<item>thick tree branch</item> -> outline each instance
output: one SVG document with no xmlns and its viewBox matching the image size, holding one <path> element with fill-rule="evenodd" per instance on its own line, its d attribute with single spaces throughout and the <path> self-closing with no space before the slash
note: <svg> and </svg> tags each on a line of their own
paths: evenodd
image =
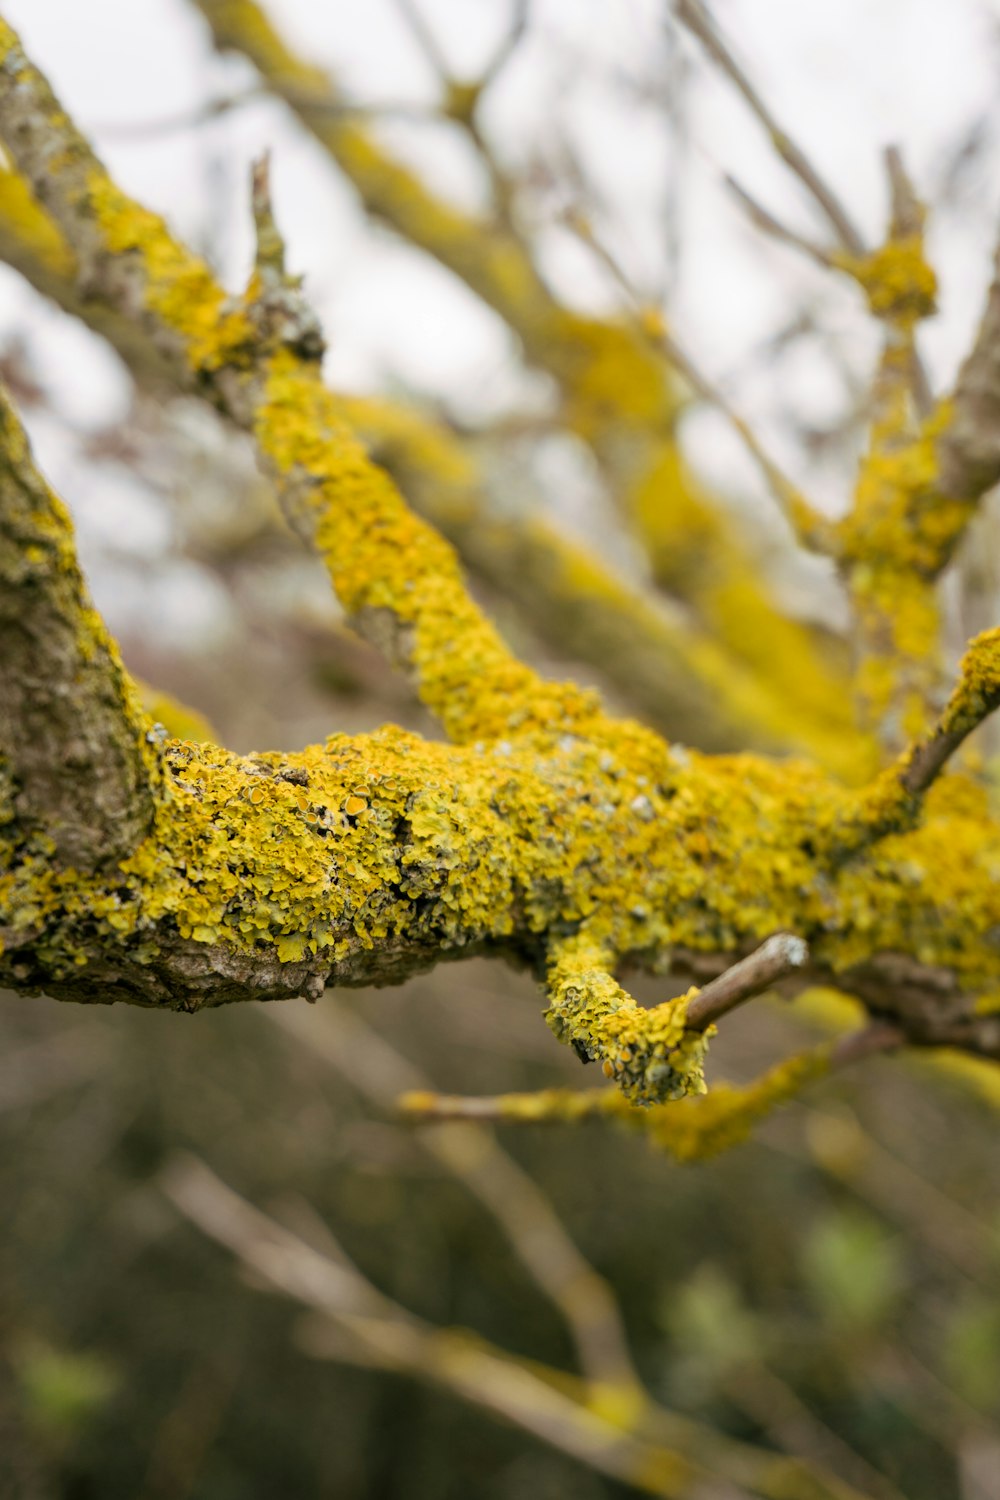
<svg viewBox="0 0 1000 1500">
<path fill-rule="evenodd" d="M 28 441 L 5 391 L 0 387 L 0 759 L 10 801 L 0 821 L 11 821 L 19 838 L 47 835 L 60 862 L 86 871 L 113 864 L 133 850 L 152 825 L 156 756 L 148 723 L 113 645 L 91 604 L 76 562 L 70 518 L 34 465 Z"/>
<path fill-rule="evenodd" d="M 816 977 L 837 975 L 910 1040 L 1000 1055 L 1000 1024 L 977 1011 L 974 997 L 1000 974 L 1000 895 L 993 877 L 997 828 L 968 791 L 929 799 L 925 824 L 866 851 L 863 841 L 845 850 L 844 831 L 858 816 L 858 798 L 811 766 L 743 757 L 713 760 L 669 749 L 650 731 L 605 717 L 593 697 L 544 685 L 509 655 L 464 594 L 450 549 L 407 512 L 397 493 L 345 432 L 335 400 L 322 388 L 293 287 L 260 274 L 241 304 L 228 302 L 205 268 L 113 186 L 6 29 L 1 29 L 0 126 L 73 245 L 94 294 L 147 330 L 186 384 L 197 388 L 254 435 L 276 478 L 286 512 L 319 549 L 358 624 L 396 648 L 461 745 L 447 748 L 390 730 L 289 755 L 234 756 L 215 747 L 173 741 L 164 753 L 169 795 L 158 799 L 152 834 L 118 870 L 64 878 L 44 850 L 4 846 L 0 889 L 0 981 L 61 996 L 185 1007 L 322 990 L 326 983 L 388 982 L 444 958 L 489 951 L 548 968 L 552 1020 L 565 1038 L 604 1062 L 637 1099 L 652 1100 L 697 1082 L 681 1013 L 689 996 L 645 1014 L 615 985 L 613 970 L 626 961 L 659 970 L 684 951 L 707 963 L 748 953 L 772 933 L 790 928 L 809 944 Z"/>
</svg>

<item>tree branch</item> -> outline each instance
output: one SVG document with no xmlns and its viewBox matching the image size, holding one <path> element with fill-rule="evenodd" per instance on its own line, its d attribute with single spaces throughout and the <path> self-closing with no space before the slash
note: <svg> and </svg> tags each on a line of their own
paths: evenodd
<svg viewBox="0 0 1000 1500">
<path fill-rule="evenodd" d="M 808 959 L 808 947 L 802 939 L 788 933 L 779 933 L 769 938 L 752 954 L 732 966 L 706 985 L 688 1002 L 685 1025 L 690 1030 L 703 1030 L 746 1000 L 765 992 L 781 979 L 803 967 Z"/>
<path fill-rule="evenodd" d="M 761 644 L 761 662 L 747 663 L 733 649 L 739 642 L 716 639 L 711 618 L 702 623 L 633 580 L 619 577 L 598 553 L 569 538 L 543 516 L 495 513 L 475 454 L 443 423 L 400 403 L 336 393 L 339 412 L 362 438 L 375 461 L 390 472 L 411 506 L 455 545 L 466 567 L 513 602 L 548 647 L 598 668 L 622 700 L 668 736 L 712 751 L 740 746 L 801 749 L 834 770 L 849 774 L 857 759 L 842 693 L 815 670 L 805 630 L 773 614 L 774 631 L 765 628 L 766 603 L 762 589 L 751 593 L 749 565 L 742 580 L 736 577 L 737 547 L 720 525 L 699 542 L 698 552 L 712 558 L 712 586 L 706 596 L 718 601 L 723 620 L 737 617 L 716 577 L 717 568 L 740 597 L 739 619 L 756 618 L 752 637 Z M 15 267 L 37 290 L 110 341 L 143 387 L 186 390 L 182 371 L 166 362 L 136 325 L 78 292 L 75 260 L 60 233 L 15 172 L 0 170 L 0 258 Z M 678 511 L 676 494 L 663 500 L 664 510 Z M 693 583 L 696 569 L 680 565 L 678 572 Z"/>
<path fill-rule="evenodd" d="M 675 12 L 679 21 L 695 35 L 715 62 L 735 86 L 763 127 L 778 154 L 807 190 L 828 221 L 842 247 L 850 254 L 859 256 L 865 253 L 864 241 L 838 197 L 824 180 L 804 152 L 781 127 L 721 36 L 709 12 L 700 0 L 676 0 Z"/>
<path fill-rule="evenodd" d="M 486 1129 L 428 1132 L 420 1138 L 425 1149 L 464 1184 L 494 1218 L 538 1288 L 560 1313 L 574 1341 L 581 1372 L 595 1388 L 616 1389 L 626 1400 L 640 1390 L 620 1313 L 612 1291 L 572 1242 L 549 1200 Z M 259 1013 L 336 1069 L 347 1083 L 383 1109 L 392 1109 L 400 1093 L 428 1087 L 418 1070 L 354 1013 L 341 1006 L 331 1017 L 286 1006 L 265 1008 Z"/>
<path fill-rule="evenodd" d="M 87 871 L 113 865 L 135 848 L 152 824 L 157 767 L 150 728 L 116 651 L 90 601 L 77 564 L 70 518 L 34 465 L 28 441 L 5 391 L 0 387 L 0 736 L 0 790 L 9 796 L 7 815 L 22 840 L 42 833 L 52 839 L 59 862 Z"/>
<path fill-rule="evenodd" d="M 1000 480 L 1000 245 L 998 241 L 993 264 L 993 278 L 973 345 L 960 370 L 955 387 L 948 403 L 948 420 L 937 444 L 944 495 L 959 500 L 977 500 Z"/>
<path fill-rule="evenodd" d="M 293 310 L 286 287 L 278 303 L 260 279 L 240 306 L 229 303 L 205 265 L 173 240 L 162 221 L 131 202 L 113 183 L 26 57 L 10 28 L 0 22 L 0 129 L 16 160 L 75 252 L 90 292 L 117 311 L 135 317 L 189 387 L 198 386 L 253 438 L 289 522 L 323 557 L 351 624 L 409 673 L 421 698 L 458 741 L 489 737 L 528 720 L 574 722 L 594 711 L 594 699 L 572 688 L 549 687 L 513 657 L 466 593 L 452 548 L 408 510 L 389 478 L 369 462 L 320 379 L 315 325 L 300 297 Z"/>
</svg>

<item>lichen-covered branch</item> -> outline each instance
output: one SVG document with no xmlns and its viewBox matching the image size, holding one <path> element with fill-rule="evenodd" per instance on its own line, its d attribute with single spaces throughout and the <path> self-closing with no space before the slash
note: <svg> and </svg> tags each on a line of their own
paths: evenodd
<svg viewBox="0 0 1000 1500">
<path fill-rule="evenodd" d="M 748 1139 L 758 1123 L 829 1071 L 832 1048 L 827 1044 L 781 1062 L 748 1085 L 738 1086 L 716 1081 L 704 1095 L 638 1108 L 617 1090 L 589 1090 L 549 1089 L 536 1092 L 469 1099 L 413 1090 L 403 1095 L 398 1103 L 404 1117 L 418 1124 L 449 1120 L 486 1121 L 508 1124 L 582 1123 L 592 1121 L 609 1121 L 647 1138 L 651 1145 L 684 1163 L 699 1161 L 723 1152 Z"/>
<path fill-rule="evenodd" d="M 883 349 L 873 389 L 869 440 L 850 510 L 837 527 L 837 558 L 852 603 L 857 653 L 857 687 L 864 718 L 892 750 L 923 727 L 940 683 L 940 614 L 935 584 L 968 513 L 941 496 L 936 443 L 946 422 L 941 409 L 925 415 L 916 339 L 917 325 L 936 310 L 936 277 L 924 254 L 924 211 L 906 177 L 897 152 L 888 153 L 892 209 L 886 243 L 869 256 L 838 255 L 837 264 L 855 278 L 883 332 Z"/>
<path fill-rule="evenodd" d="M 843 697 L 816 684 L 812 702 L 804 702 L 805 687 L 790 698 L 785 675 L 813 685 L 807 633 L 782 621 L 773 639 L 766 633 L 756 642 L 755 655 L 775 663 L 765 676 L 734 655 L 694 618 L 621 576 L 593 551 L 570 539 L 542 516 L 496 515 L 485 494 L 474 454 L 442 424 L 398 402 L 338 395 L 339 409 L 366 444 L 374 460 L 390 472 L 411 505 L 456 547 L 465 565 L 514 604 L 544 643 L 596 667 L 613 684 L 616 696 L 670 736 L 712 751 L 742 746 L 801 749 L 847 777 L 858 773 L 858 747 L 842 715 Z M 135 325 L 78 291 L 75 259 L 50 217 L 36 204 L 21 176 L 0 170 L 0 258 L 15 267 L 35 288 L 109 340 L 143 383 L 175 385 L 179 376 Z M 743 614 L 760 629 L 760 611 L 744 605 L 751 572 L 746 568 L 746 586 L 727 602 L 712 584 L 707 590 L 733 624 Z M 696 571 L 707 578 L 716 565 L 697 547 L 682 542 L 686 513 L 679 518 L 672 556 L 699 560 Z M 708 550 L 736 549 L 720 530 Z"/>
<path fill-rule="evenodd" d="M 133 317 L 191 387 L 203 389 L 236 424 L 252 434 L 290 524 L 323 556 L 345 611 L 359 630 L 409 671 L 423 700 L 456 739 L 472 739 L 533 717 L 571 721 L 593 709 L 583 693 L 546 686 L 510 654 L 465 592 L 452 548 L 409 511 L 387 476 L 369 461 L 319 377 L 314 325 L 290 315 L 287 297 L 279 305 L 259 272 L 242 303 L 231 306 L 204 264 L 174 241 L 161 220 L 131 202 L 113 183 L 58 104 L 42 76 L 28 63 L 11 28 L 0 23 L 0 126 L 14 158 L 72 247 L 89 290 L 116 311 Z"/>
<path fill-rule="evenodd" d="M 997 832 L 983 792 L 957 776 L 939 778 L 917 808 L 897 795 L 887 820 L 878 795 L 857 795 L 813 765 L 745 756 L 708 758 L 668 747 L 653 731 L 605 716 L 595 696 L 545 684 L 512 657 L 466 596 L 449 547 L 414 516 L 344 428 L 337 402 L 319 383 L 311 323 L 277 256 L 261 253 L 256 280 L 241 303 L 227 302 L 205 267 L 174 242 L 161 222 L 129 202 L 109 181 L 9 32 L 0 27 L 0 129 L 74 248 L 93 294 L 146 330 L 179 375 L 253 434 L 274 475 L 286 512 L 323 555 L 354 621 L 400 656 L 458 744 L 433 744 L 393 729 L 291 753 L 239 757 L 215 746 L 169 741 L 148 837 L 105 869 L 80 870 L 5 828 L 0 853 L 0 982 L 82 1000 L 119 999 L 189 1009 L 230 1000 L 319 993 L 328 983 L 390 982 L 440 960 L 481 952 L 529 963 L 546 978 L 553 1028 L 583 1054 L 601 1060 L 633 1099 L 648 1104 L 697 1089 L 705 1034 L 689 1024 L 688 995 L 643 1012 L 617 983 L 618 968 L 630 963 L 655 971 L 726 967 L 780 932 L 809 945 L 809 978 L 835 979 L 908 1041 L 1000 1056 L 1000 1019 L 976 1002 L 1000 977 L 1000 890 L 995 879 Z M 994 699 L 992 655 L 976 659 L 944 732 L 965 732 Z M 267 205 L 258 201 L 258 221 L 267 242 Z"/>
<path fill-rule="evenodd" d="M 850 736 L 854 729 L 844 673 L 819 648 L 808 629 L 785 616 L 773 603 L 733 532 L 733 523 L 694 479 L 680 457 L 674 431 L 680 403 L 668 362 L 638 327 L 584 316 L 561 305 L 541 278 L 523 242 L 502 224 L 466 214 L 437 197 L 412 171 L 394 158 L 359 117 L 345 112 L 343 95 L 327 74 L 296 55 L 255 0 L 194 0 L 220 49 L 237 51 L 250 59 L 273 92 L 284 100 L 356 187 L 366 211 L 447 267 L 496 310 L 521 341 L 527 360 L 553 377 L 562 397 L 561 421 L 592 449 L 616 502 L 647 552 L 656 583 L 685 604 L 701 627 L 788 706 L 789 717 L 813 721 L 819 731 Z"/>
<path fill-rule="evenodd" d="M 48 846 L 63 863 L 87 871 L 106 866 L 134 850 L 151 826 L 158 769 L 150 727 L 108 635 L 91 604 L 76 562 L 70 518 L 35 466 L 26 435 L 4 389 L 0 388 L 0 788 L 0 824 L 6 825 L 3 835 L 42 850 Z"/>
<path fill-rule="evenodd" d="M 887 768 L 860 797 L 842 832 L 844 853 L 855 852 L 890 833 L 913 825 L 918 817 L 923 799 L 952 756 L 982 721 L 1000 707 L 1000 628 L 982 633 L 970 642 L 960 664 L 958 680 L 945 709 L 933 727 L 903 752 L 893 767 Z"/>
</svg>

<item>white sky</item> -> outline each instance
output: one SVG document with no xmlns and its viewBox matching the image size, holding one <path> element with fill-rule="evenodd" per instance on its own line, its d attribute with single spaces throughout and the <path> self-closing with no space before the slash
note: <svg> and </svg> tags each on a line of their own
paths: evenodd
<svg viewBox="0 0 1000 1500">
<path fill-rule="evenodd" d="M 843 369 L 864 380 L 875 345 L 855 293 L 751 230 L 719 186 L 729 170 L 779 215 L 814 233 L 822 226 L 739 99 L 691 42 L 664 41 L 665 5 L 653 0 L 535 0 L 530 38 L 491 95 L 485 117 L 500 152 L 515 165 L 551 156 L 553 140 L 568 139 L 597 187 L 619 260 L 652 291 L 670 283 L 670 321 L 688 347 L 756 423 L 788 467 L 831 506 L 844 494 L 847 474 L 817 466 L 798 444 L 789 416 L 821 423 L 836 416 L 844 400 Z M 270 146 L 276 201 L 293 268 L 303 270 L 328 332 L 330 377 L 344 388 L 412 385 L 475 415 L 497 410 L 533 389 L 517 375 L 504 327 L 448 274 L 367 224 L 335 169 L 278 104 L 258 100 L 210 122 L 150 136 L 137 127 L 196 111 L 206 100 L 239 91 L 253 79 L 246 64 L 211 54 L 200 18 L 184 0 L 5 0 L 4 13 L 122 182 L 200 247 L 212 245 L 233 288 L 245 277 L 248 255 L 247 163 Z M 941 314 L 926 331 L 925 350 L 936 381 L 950 380 L 983 300 L 1000 200 L 1000 4 L 975 0 L 715 0 L 714 13 L 780 121 L 814 158 L 873 242 L 881 230 L 885 203 L 880 148 L 898 142 L 921 193 L 936 197 L 945 163 L 981 116 L 989 139 L 952 206 L 931 219 L 930 242 L 942 281 Z M 392 0 L 270 0 L 269 10 L 293 41 L 359 99 L 398 102 L 433 98 L 433 78 Z M 27 334 L 42 376 L 73 423 L 96 424 L 121 407 L 128 386 L 97 342 L 40 304 L 12 274 L 0 271 L 0 335 Z M 43 421 L 34 434 L 43 460 L 79 515 L 84 548 L 95 557 L 107 539 L 148 558 L 169 540 L 170 522 L 139 485 L 81 474 L 77 453 L 59 430 Z M 436 190 L 473 205 L 483 200 L 482 182 L 465 144 L 441 128 L 397 121 L 387 132 L 396 149 L 424 167 Z M 507 0 L 420 0 L 455 70 L 476 70 L 504 28 Z M 589 309 L 614 308 L 615 287 L 562 230 L 543 234 L 544 266 L 567 299 Z M 720 419 L 706 412 L 688 425 L 692 455 L 710 477 L 728 487 L 759 496 L 757 478 Z M 768 366 L 760 347 L 787 319 L 789 299 L 817 307 L 832 348 L 806 342 Z M 128 605 L 121 570 L 113 574 L 122 597 L 97 597 L 117 628 L 142 612 L 143 592 Z M 224 622 L 225 604 L 215 594 L 192 619 Z M 665 123 L 671 98 L 683 126 L 673 138 Z M 681 62 L 689 85 L 670 92 Z M 557 461 L 557 485 L 574 483 Z"/>
</svg>

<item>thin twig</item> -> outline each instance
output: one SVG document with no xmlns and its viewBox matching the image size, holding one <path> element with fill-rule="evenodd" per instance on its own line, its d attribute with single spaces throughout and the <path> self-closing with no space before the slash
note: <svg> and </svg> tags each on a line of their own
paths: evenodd
<svg viewBox="0 0 1000 1500">
<path fill-rule="evenodd" d="M 821 176 L 804 152 L 781 127 L 723 39 L 706 7 L 698 0 L 676 0 L 675 11 L 678 20 L 695 35 L 712 58 L 741 94 L 766 131 L 776 151 L 814 199 L 833 229 L 842 247 L 854 256 L 862 256 L 867 252 L 864 240 L 838 197 Z"/>
<path fill-rule="evenodd" d="M 192 109 L 143 121 L 107 121 L 89 126 L 90 133 L 95 139 L 115 141 L 124 144 L 137 143 L 190 129 L 196 129 L 260 99 L 272 97 L 272 91 L 266 84 L 256 84 L 236 94 L 210 100 Z M 438 111 L 418 102 L 401 100 L 363 103 L 343 98 L 318 94 L 288 86 L 280 96 L 294 109 L 304 109 L 333 118 L 391 119 L 415 123 L 435 123 L 441 118 Z"/>
<path fill-rule="evenodd" d="M 703 1030 L 741 1003 L 770 989 L 776 982 L 804 966 L 808 959 L 808 947 L 803 939 L 788 933 L 779 933 L 770 937 L 756 950 L 703 987 L 688 1005 L 685 1026 L 691 1030 Z"/>
<path fill-rule="evenodd" d="M 723 178 L 725 185 L 741 205 L 756 228 L 776 239 L 797 249 L 825 269 L 834 269 L 835 261 L 831 253 L 819 244 L 785 225 L 763 206 L 728 172 Z"/>
<path fill-rule="evenodd" d="M 710 381 L 658 319 L 654 320 L 617 260 L 586 219 L 570 216 L 566 223 L 592 251 L 613 277 L 628 299 L 639 330 L 702 399 L 717 408 L 735 430 L 758 467 L 796 538 L 808 549 L 828 556 L 833 549 L 834 541 L 832 525 L 806 498 L 769 455 L 746 420 L 736 412 L 722 392 Z"/>
<path fill-rule="evenodd" d="M 440 1132 L 421 1137 L 425 1149 L 454 1174 L 494 1217 L 541 1292 L 557 1307 L 573 1336 L 582 1372 L 593 1382 L 628 1390 L 639 1386 L 615 1295 L 571 1240 L 552 1205 L 529 1176 L 503 1150 L 490 1132 L 469 1130 L 460 1133 Z M 258 1012 L 338 1071 L 350 1085 L 380 1107 L 393 1109 L 401 1093 L 427 1090 L 427 1079 L 355 1014 L 342 1008 L 335 1011 L 332 1023 L 292 1007 L 264 1007 Z"/>
</svg>

